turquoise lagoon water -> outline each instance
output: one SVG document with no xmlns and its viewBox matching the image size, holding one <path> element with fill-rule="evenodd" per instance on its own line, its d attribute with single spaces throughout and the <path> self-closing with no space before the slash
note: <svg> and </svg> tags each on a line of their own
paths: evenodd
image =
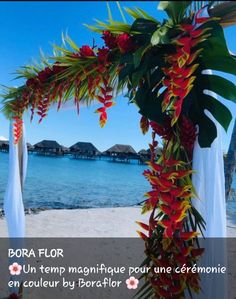
<svg viewBox="0 0 236 299">
<path fill-rule="evenodd" d="M 127 206 L 136 205 L 144 199 L 143 195 L 149 188 L 148 184 L 142 174 L 143 170 L 147 167 L 144 165 L 138 165 L 136 161 L 130 164 L 114 163 L 104 160 L 75 160 L 67 157 L 59 158 L 37 156 L 32 153 L 29 157 L 27 176 L 24 191 L 24 200 L 26 208 L 37 208 L 41 207 L 48 208 L 81 208 L 100 207 Z M 4 193 L 7 184 L 8 168 L 8 154 L 4 153 L 0 153 L 0 206 L 2 206 Z"/>
<path fill-rule="evenodd" d="M 35 155 L 29 155 L 28 169 L 26 182 L 24 190 L 24 202 L 26 208 L 81 208 L 102 207 L 125 206 L 130 206 L 138 204 L 144 199 L 143 194 L 150 189 L 148 183 L 142 175 L 143 170 L 147 167 L 144 165 L 138 165 L 136 161 L 130 164 L 116 163 L 109 162 L 105 160 L 75 160 L 67 157 L 61 158 L 44 157 Z M 6 188 L 8 173 L 8 154 L 0 153 L 0 207 L 2 207 L 4 193 Z M 228 204 L 228 209 L 233 212 L 236 212 L 236 202 L 232 202 Z M 236 177 L 234 180 L 234 189 L 236 186 Z"/>
</svg>

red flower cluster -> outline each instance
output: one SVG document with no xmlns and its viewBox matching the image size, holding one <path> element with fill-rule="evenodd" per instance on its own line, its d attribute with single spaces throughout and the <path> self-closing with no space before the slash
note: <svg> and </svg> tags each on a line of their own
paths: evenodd
<svg viewBox="0 0 236 299">
<path fill-rule="evenodd" d="M 93 50 L 90 46 L 86 45 L 85 45 L 80 48 L 79 57 L 91 57 L 95 56 L 95 54 Z"/>
<path fill-rule="evenodd" d="M 101 48 L 99 48 L 98 51 L 97 55 L 98 57 L 98 62 L 100 63 L 101 67 L 102 65 L 105 66 L 109 63 L 109 48 L 103 47 Z"/>
<path fill-rule="evenodd" d="M 126 33 L 122 33 L 124 34 L 120 34 L 117 39 L 117 43 L 121 53 L 127 53 L 132 51 L 135 50 L 135 45 L 134 45 L 132 37 L 128 34 Z"/>
<path fill-rule="evenodd" d="M 107 114 L 106 110 L 114 105 L 112 101 L 112 89 L 109 85 L 109 68 L 111 64 L 109 60 L 110 49 L 107 47 L 98 48 L 97 55 L 97 60 L 84 70 L 85 74 L 87 75 L 88 85 L 88 93 L 91 98 L 96 98 L 103 106 L 97 109 L 95 112 L 100 114 L 100 124 L 102 128 L 107 120 Z M 89 57 L 96 56 L 94 52 L 91 48 L 87 46 L 82 46 L 78 57 Z M 89 74 L 91 70 L 91 69 L 96 69 L 98 72 Z M 78 100 L 75 101 L 78 103 Z"/>
<path fill-rule="evenodd" d="M 197 131 L 196 126 L 192 123 L 190 119 L 183 115 L 179 123 L 179 130 L 180 144 L 188 153 L 191 159 L 195 141 L 197 136 Z M 164 124 L 162 125 L 158 124 L 155 122 L 151 121 L 150 124 L 154 132 L 165 140 L 169 141 L 173 138 L 175 138 L 174 129 L 171 125 L 171 119 L 170 117 L 166 115 L 164 119 Z"/>
<path fill-rule="evenodd" d="M 109 49 L 113 49 L 117 47 L 117 37 L 113 35 L 110 31 L 104 31 L 102 37 L 103 41 L 104 39 L 105 44 Z"/>
<path fill-rule="evenodd" d="M 165 92 L 164 99 L 162 106 L 163 112 L 169 108 L 173 111 L 173 115 L 171 123 L 173 125 L 178 119 L 181 112 L 182 108 L 183 101 L 189 93 L 193 87 L 193 83 L 195 79 L 193 74 L 199 65 L 195 62 L 200 53 L 202 49 L 196 50 L 194 48 L 195 46 L 200 44 L 208 35 L 204 33 L 210 29 L 196 29 L 194 25 L 181 25 L 180 27 L 183 32 L 183 34 L 174 42 L 176 46 L 176 53 L 171 55 L 167 56 L 166 60 L 171 66 L 167 68 L 163 68 L 163 71 L 166 77 L 162 80 L 163 86 L 167 87 Z"/>
<path fill-rule="evenodd" d="M 61 73 L 67 69 L 67 68 L 66 66 L 62 66 L 60 62 L 55 62 L 52 67 L 53 71 L 53 74 L 56 75 Z"/>
<path fill-rule="evenodd" d="M 58 61 L 54 66 L 53 64 L 53 68 L 51 68 L 47 67 L 38 73 L 37 76 L 30 78 L 26 81 L 26 86 L 35 90 L 35 88 L 38 89 L 40 88 L 41 84 L 43 84 L 47 82 L 50 78 L 52 76 L 56 74 L 55 70 L 57 70 L 58 73 L 59 71 L 59 67 L 61 72 L 62 68 L 61 66 L 60 68 Z"/>
<path fill-rule="evenodd" d="M 155 122 L 150 122 L 150 124 L 154 132 L 158 135 L 164 139 L 168 141 L 173 137 L 173 128 L 171 126 L 171 119 L 170 117 L 166 115 L 164 118 L 164 123 L 165 124 L 161 125 Z"/>
<path fill-rule="evenodd" d="M 112 49 L 119 48 L 120 52 L 123 54 L 130 52 L 135 50 L 136 48 L 135 44 L 134 44 L 132 36 L 127 33 L 123 33 L 119 35 L 116 36 L 114 35 L 109 31 L 104 31 L 102 37 L 103 41 L 104 39 L 105 44 L 108 48 L 112 50 Z"/>
<path fill-rule="evenodd" d="M 22 118 L 18 116 L 14 116 L 13 119 L 14 120 L 13 127 L 14 139 L 14 143 L 17 144 L 21 138 L 22 136 L 22 132 L 23 122 Z"/>
<path fill-rule="evenodd" d="M 185 224 L 187 220 L 187 214 L 191 208 L 192 186 L 186 183 L 186 177 L 190 176 L 193 171 L 185 167 L 185 162 L 171 158 L 166 159 L 164 152 L 162 156 L 161 164 L 156 162 L 155 155 L 157 144 L 155 140 L 155 135 L 157 132 L 166 138 L 169 138 L 169 131 L 165 131 L 165 127 L 159 126 L 155 123 L 151 121 L 151 125 L 154 130 L 152 135 L 153 139 L 150 145 L 151 154 L 152 158 L 149 164 L 150 169 L 144 171 L 144 174 L 153 189 L 145 194 L 146 200 L 143 208 L 143 212 L 151 211 L 148 224 L 138 222 L 142 229 L 148 233 L 139 232 L 141 238 L 145 241 L 147 254 L 151 261 L 146 265 L 152 268 L 147 276 L 155 291 L 155 298 L 163 298 L 167 299 L 174 298 L 182 298 L 183 293 L 187 286 L 197 291 L 200 289 L 199 277 L 197 273 L 165 273 L 159 274 L 154 271 L 154 267 L 169 267 L 172 269 L 185 265 L 190 267 L 196 263 L 196 258 L 203 253 L 203 249 L 199 249 L 195 248 L 195 238 L 197 235 L 196 231 L 186 230 Z M 157 234 L 158 230 L 159 241 L 152 245 L 153 236 Z M 163 151 L 167 150 L 165 145 Z M 167 118 L 167 122 L 171 121 Z"/>
<path fill-rule="evenodd" d="M 192 156 L 194 145 L 197 135 L 197 131 L 196 126 L 192 123 L 190 119 L 185 116 L 184 115 L 181 119 L 181 121 L 180 128 L 181 126 L 180 135 L 180 142 L 182 146 L 186 149 L 188 153 Z"/>
<path fill-rule="evenodd" d="M 67 69 L 67 66 L 63 66 L 60 62 L 55 62 L 51 68 L 47 67 L 39 72 L 36 77 L 30 78 L 26 81 L 26 86 L 29 88 L 25 98 L 29 104 L 29 102 L 32 95 L 34 98 L 34 102 L 33 100 L 32 105 L 31 112 L 32 110 L 31 119 L 33 118 L 35 108 L 37 108 L 37 113 L 40 117 L 39 122 L 41 122 L 46 115 L 52 101 L 58 96 L 59 98 L 58 107 L 58 111 L 61 106 L 62 96 L 64 92 L 68 89 L 68 83 L 60 80 L 50 83 L 50 80 L 52 77 L 60 74 Z M 91 57 L 95 56 L 93 49 L 87 45 L 83 45 L 80 49 L 79 53 L 73 53 L 72 56 L 74 58 L 79 58 Z M 54 91 L 47 96 L 44 96 L 44 84 L 48 83 L 48 90 L 52 90 Z M 75 96 L 76 102 L 78 108 L 78 100 Z M 19 128 L 18 123 L 15 123 L 16 128 Z M 79 81 L 75 80 L 77 87 Z"/>
<path fill-rule="evenodd" d="M 98 101 L 103 104 L 103 106 L 97 109 L 95 112 L 100 114 L 100 125 L 102 128 L 106 124 L 107 118 L 107 114 L 106 110 L 114 105 L 114 103 L 112 100 L 113 97 L 111 93 L 112 92 L 112 88 L 109 85 L 108 78 L 104 78 L 103 81 L 103 86 L 104 87 L 100 86 L 100 91 L 101 93 L 102 94 L 97 96 Z"/>
<path fill-rule="evenodd" d="M 111 100 L 111 88 L 107 84 L 109 80 L 110 55 L 110 51 L 115 48 L 120 50 L 121 53 L 126 53 L 135 49 L 132 38 L 129 34 L 125 33 L 115 36 L 109 31 L 104 31 L 102 37 L 107 47 L 98 48 L 97 54 L 94 49 L 87 45 L 83 45 L 77 53 L 70 54 L 73 59 L 84 59 L 90 57 L 98 57 L 91 64 L 90 66 L 84 69 L 84 75 L 87 76 L 88 84 L 88 93 L 91 98 L 97 97 L 98 99 L 97 91 L 101 92 L 99 100 L 104 106 L 95 111 L 101 113 L 100 120 L 101 127 L 102 125 L 103 127 L 107 119 L 106 109 L 110 107 L 114 104 Z M 21 122 L 19 121 L 22 117 L 24 108 L 31 104 L 31 121 L 33 117 L 35 109 L 37 109 L 37 113 L 40 117 L 39 122 L 41 122 L 46 115 L 51 104 L 58 96 L 58 110 L 60 109 L 63 95 L 68 89 L 68 82 L 58 79 L 59 75 L 63 73 L 68 67 L 63 65 L 59 62 L 55 62 L 51 67 L 47 67 L 39 72 L 35 77 L 29 78 L 26 82 L 26 88 L 22 97 L 25 105 L 22 107 L 22 100 L 17 103 L 18 107 L 15 116 L 14 130 L 17 142 L 21 135 L 20 131 L 22 126 Z M 79 98 L 78 98 L 80 82 L 80 78 L 74 78 L 75 98 L 75 103 L 77 107 L 79 111 Z M 97 74 L 90 74 L 92 69 L 97 69 Z M 53 80 L 54 76 L 59 80 Z M 44 91 L 46 86 L 47 92 Z"/>
<path fill-rule="evenodd" d="M 60 62 L 55 62 L 51 67 L 47 67 L 39 72 L 35 77 L 29 78 L 26 82 L 26 86 L 22 93 L 21 99 L 17 99 L 16 106 L 13 110 L 14 112 L 14 127 L 15 143 L 17 143 L 21 137 L 22 121 L 20 121 L 22 118 L 24 110 L 28 107 L 29 103 L 31 104 L 31 121 L 33 118 L 35 108 L 37 108 L 37 113 L 40 117 L 39 122 L 46 116 L 51 102 L 54 100 L 57 95 L 62 96 L 63 91 L 66 87 L 65 82 L 57 82 L 57 84 L 51 80 L 52 77 L 61 73 L 68 67 L 62 66 Z M 48 96 L 44 96 L 44 90 L 46 83 L 49 94 Z M 51 88 L 54 92 L 50 92 Z M 60 100 L 58 105 L 60 107 Z"/>
</svg>

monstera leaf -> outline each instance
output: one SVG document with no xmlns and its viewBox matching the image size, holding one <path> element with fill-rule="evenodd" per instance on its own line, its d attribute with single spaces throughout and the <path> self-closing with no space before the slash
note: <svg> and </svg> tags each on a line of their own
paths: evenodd
<svg viewBox="0 0 236 299">
<path fill-rule="evenodd" d="M 228 80 L 220 76 L 208 73 L 204 71 L 209 69 L 219 71 L 236 75 L 236 60 L 234 56 L 229 53 L 224 36 L 223 28 L 215 21 L 213 20 L 204 24 L 199 28 L 210 28 L 210 36 L 204 41 L 198 44 L 197 48 L 202 49 L 202 51 L 198 62 L 200 66 L 195 73 L 196 79 L 194 82 L 194 86 L 189 95 L 185 98 L 184 103 L 183 111 L 190 114 L 191 118 L 199 127 L 199 143 L 201 147 L 210 147 L 217 135 L 216 126 L 207 111 L 220 123 L 225 130 L 227 130 L 232 119 L 232 115 L 228 108 L 221 103 L 217 98 L 219 96 L 231 101 L 236 102 L 236 86 Z M 209 91 L 214 93 L 209 93 Z"/>
<path fill-rule="evenodd" d="M 161 124 L 163 123 L 163 115 L 161 107 L 161 102 L 162 104 L 164 94 L 162 93 L 158 98 L 156 92 L 154 92 L 147 88 L 143 87 L 138 90 L 138 91 L 135 97 L 135 102 L 138 106 L 140 108 L 139 113 L 144 116 L 151 120 Z"/>
<path fill-rule="evenodd" d="M 229 109 L 224 105 L 217 99 L 217 95 L 223 97 L 228 100 L 235 101 L 236 99 L 236 86 L 229 81 L 221 77 L 215 75 L 209 74 L 202 74 L 201 68 L 198 72 L 196 81 L 193 89 L 186 99 L 185 98 L 185 103 L 188 102 L 189 112 L 192 120 L 199 126 L 199 143 L 201 147 L 210 147 L 212 143 L 217 136 L 217 132 L 216 127 L 212 119 L 206 111 L 210 112 L 210 113 L 221 125 L 225 130 L 227 130 L 232 119 L 232 115 Z M 185 110 L 186 110 L 186 104 L 185 104 Z"/>
<path fill-rule="evenodd" d="M 201 54 L 201 62 L 205 65 L 206 69 L 210 69 L 236 75 L 236 59 L 234 55 L 230 54 L 225 40 L 223 29 L 217 21 L 210 21 L 199 28 L 211 28 L 210 32 L 211 36 L 203 42 L 199 44 L 199 48 L 202 48 L 203 50 Z"/>
</svg>

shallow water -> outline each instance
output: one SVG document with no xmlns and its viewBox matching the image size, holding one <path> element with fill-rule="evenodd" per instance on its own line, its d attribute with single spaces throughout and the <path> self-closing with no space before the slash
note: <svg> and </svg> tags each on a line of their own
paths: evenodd
<svg viewBox="0 0 236 299">
<path fill-rule="evenodd" d="M 144 165 L 138 165 L 136 161 L 130 164 L 117 163 L 101 160 L 75 160 L 67 157 L 59 158 L 37 156 L 31 154 L 29 157 L 27 177 L 24 192 L 25 208 L 39 207 L 52 208 L 78 208 L 99 207 L 126 206 L 135 205 L 144 199 L 143 195 L 149 188 L 148 184 L 142 174 L 143 170 L 147 167 Z M 4 193 L 7 181 L 8 163 L 8 154 L 0 153 L 0 205 L 2 205 Z"/>
<path fill-rule="evenodd" d="M 37 156 L 31 154 L 29 157 L 27 177 L 24 192 L 24 202 L 26 208 L 80 208 L 103 207 L 126 206 L 136 205 L 144 199 L 143 194 L 149 190 L 149 184 L 142 175 L 143 170 L 147 167 L 144 165 L 139 165 L 134 160 L 131 164 L 113 163 L 106 160 L 75 160 L 67 157 L 59 158 Z M 0 207 L 2 207 L 4 192 L 6 188 L 8 168 L 8 154 L 0 153 Z M 236 202 L 229 202 L 226 207 L 232 212 L 236 212 Z M 234 179 L 234 188 L 236 188 L 236 176 Z"/>
</svg>

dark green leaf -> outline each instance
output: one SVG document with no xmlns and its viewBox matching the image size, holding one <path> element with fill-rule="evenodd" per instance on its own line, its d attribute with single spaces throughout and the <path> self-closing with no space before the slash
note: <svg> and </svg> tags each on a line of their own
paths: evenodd
<svg viewBox="0 0 236 299">
<path fill-rule="evenodd" d="M 133 58 L 134 60 L 134 67 L 137 68 L 140 64 L 141 60 L 143 56 L 143 55 L 148 47 L 148 45 L 145 45 L 141 47 L 137 50 L 136 51 L 134 54 Z"/>
<path fill-rule="evenodd" d="M 212 35 L 205 40 L 205 41 L 200 43 L 198 47 L 203 49 L 201 55 L 201 59 L 207 69 L 210 69 L 224 72 L 236 75 L 236 58 L 229 53 L 225 39 L 223 30 L 219 23 L 215 21 L 210 21 L 201 26 L 202 29 L 206 28 L 210 28 L 212 29 L 208 32 Z"/>
<path fill-rule="evenodd" d="M 228 100 L 230 100 L 236 103 L 236 86 L 230 81 L 222 77 L 215 75 L 203 75 L 203 77 L 207 78 L 210 90 L 216 93 L 224 98 Z"/>
<path fill-rule="evenodd" d="M 213 121 L 205 115 L 205 113 L 204 112 L 199 115 L 198 123 L 199 127 L 199 131 L 198 140 L 199 144 L 202 148 L 206 148 L 211 146 L 212 142 L 214 141 L 217 136 L 217 130 L 215 125 Z"/>
<path fill-rule="evenodd" d="M 203 94 L 202 100 L 204 103 L 205 108 L 208 110 L 221 125 L 225 130 L 226 132 L 228 128 L 232 119 L 232 115 L 229 109 L 224 105 L 216 99 L 211 96 Z"/>
<path fill-rule="evenodd" d="M 160 124 L 161 123 L 163 122 L 163 115 L 161 105 L 163 98 L 163 94 L 162 94 L 158 97 L 156 92 L 148 92 L 148 89 L 145 89 L 145 87 L 139 89 L 135 97 L 135 101 L 139 107 L 140 109 L 139 113 L 151 120 L 156 122 Z"/>
<path fill-rule="evenodd" d="M 147 34 L 151 34 L 156 30 L 159 25 L 158 23 L 153 21 L 141 18 L 135 20 L 131 27 L 131 32 L 137 32 Z"/>
<path fill-rule="evenodd" d="M 133 64 L 127 64 L 126 66 L 122 68 L 119 74 L 119 81 L 121 81 L 125 79 L 127 79 L 128 76 L 132 75 L 133 71 L 134 71 L 134 67 Z"/>
</svg>

